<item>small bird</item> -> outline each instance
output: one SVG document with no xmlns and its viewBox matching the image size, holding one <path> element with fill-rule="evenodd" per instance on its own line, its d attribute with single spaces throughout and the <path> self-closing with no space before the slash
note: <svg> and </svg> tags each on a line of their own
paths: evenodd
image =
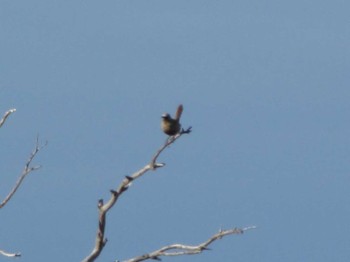
<svg viewBox="0 0 350 262">
<path fill-rule="evenodd" d="M 183 111 L 183 107 L 182 104 L 180 104 L 177 109 L 175 116 L 175 118 L 173 118 L 167 113 L 163 114 L 162 117 L 161 127 L 164 133 L 170 136 L 173 136 L 179 133 L 181 129 L 180 118 Z"/>
</svg>

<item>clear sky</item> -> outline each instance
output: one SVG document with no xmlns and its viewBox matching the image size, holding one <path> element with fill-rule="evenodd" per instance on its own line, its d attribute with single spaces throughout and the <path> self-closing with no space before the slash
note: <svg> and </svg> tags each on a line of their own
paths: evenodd
<svg viewBox="0 0 350 262">
<path fill-rule="evenodd" d="M 259 227 L 241 236 L 230 236 L 214 244 L 211 251 L 197 256 L 162 259 L 165 261 L 247 261 L 251 262 L 348 261 L 350 254 L 350 207 L 349 203 L 350 165 L 350 77 L 350 2 L 341 0 L 251 1 L 238 0 L 114 1 L 24 1 L 2 0 L 0 6 L 0 114 L 13 107 L 17 108 L 0 131 L 0 195 L 2 200 L 17 179 L 30 152 L 34 147 L 37 134 L 49 143 L 34 162 L 43 166 L 41 170 L 31 174 L 9 204 L 0 210 L 1 222 L 0 249 L 23 252 L 20 261 L 80 261 L 92 250 L 97 226 L 97 199 L 109 197 L 109 190 L 116 187 L 124 177 L 144 166 L 166 138 L 160 130 L 160 115 L 165 112 L 173 114 L 179 102 L 184 104 L 182 125 L 193 126 L 193 134 L 183 137 L 159 158 L 168 165 L 135 182 L 109 214 L 106 235 L 109 241 L 98 261 L 109 261 L 127 259 L 175 242 L 198 244 L 221 229 L 255 225 Z M 11 261 L 1 257 L 0 261 Z"/>
</svg>

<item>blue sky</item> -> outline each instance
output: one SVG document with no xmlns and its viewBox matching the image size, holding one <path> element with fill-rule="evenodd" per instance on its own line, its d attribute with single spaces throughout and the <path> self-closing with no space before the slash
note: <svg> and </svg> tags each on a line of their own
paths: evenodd
<svg viewBox="0 0 350 262">
<path fill-rule="evenodd" d="M 49 143 L 34 162 L 43 165 L 41 170 L 31 174 L 9 204 L 1 210 L 1 226 L 0 249 L 23 252 L 22 261 L 80 261 L 92 250 L 97 226 L 97 199 L 109 197 L 109 190 L 116 187 L 124 177 L 144 166 L 165 139 L 159 127 L 161 114 L 169 111 L 172 115 L 179 103 L 184 103 L 183 126 L 193 126 L 193 134 L 183 137 L 159 158 L 167 166 L 135 182 L 109 214 L 106 235 L 109 241 L 98 261 L 122 260 L 154 250 L 164 245 L 176 242 L 198 244 L 222 228 L 259 226 L 245 235 L 228 237 L 214 244 L 211 251 L 197 256 L 162 259 L 166 261 L 286 261 L 347 261 L 350 256 L 349 222 L 350 144 L 349 134 L 350 94 L 350 32 L 349 3 L 345 1 L 205 1 L 39 1 L 0 1 L 0 113 L 14 107 L 18 109 L 1 129 L 1 172 L 0 194 L 3 199 L 20 173 L 38 134 Z"/>
</svg>

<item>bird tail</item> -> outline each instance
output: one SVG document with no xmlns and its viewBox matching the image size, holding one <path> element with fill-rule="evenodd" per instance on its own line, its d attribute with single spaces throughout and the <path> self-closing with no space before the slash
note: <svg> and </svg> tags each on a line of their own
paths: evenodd
<svg viewBox="0 0 350 262">
<path fill-rule="evenodd" d="M 175 116 L 175 120 L 179 121 L 182 113 L 183 111 L 183 106 L 184 105 L 180 104 L 177 109 Z"/>
</svg>

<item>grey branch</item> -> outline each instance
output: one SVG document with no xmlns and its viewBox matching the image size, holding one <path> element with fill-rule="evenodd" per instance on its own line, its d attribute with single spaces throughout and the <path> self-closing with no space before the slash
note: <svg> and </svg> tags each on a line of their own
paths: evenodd
<svg viewBox="0 0 350 262">
<path fill-rule="evenodd" d="M 118 199 L 120 195 L 126 191 L 129 187 L 133 181 L 139 178 L 147 172 L 151 170 L 155 170 L 157 168 L 162 167 L 166 164 L 156 162 L 159 156 L 167 147 L 173 143 L 178 139 L 184 134 L 188 134 L 190 129 L 183 131 L 174 136 L 170 136 L 165 142 L 164 145 L 160 147 L 152 158 L 150 162 L 142 168 L 134 173 L 130 176 L 126 176 L 122 181 L 118 187 L 118 188 L 114 190 L 110 190 L 111 196 L 107 203 L 104 204 L 102 199 L 98 201 L 99 216 L 99 220 L 97 233 L 95 241 L 95 245 L 92 251 L 82 262 L 91 262 L 95 260 L 100 254 L 104 247 L 107 242 L 104 235 L 105 235 L 106 217 L 107 212 L 114 206 Z"/>
<path fill-rule="evenodd" d="M 1 250 L 0 249 L 0 254 L 7 257 L 20 257 L 21 255 L 21 253 L 11 253 Z"/>
<path fill-rule="evenodd" d="M 11 113 L 15 112 L 17 110 L 15 109 L 11 109 L 6 112 L 5 113 L 1 120 L 0 121 L 0 129 L 2 126 L 5 122 Z"/>
<path fill-rule="evenodd" d="M 161 260 L 160 257 L 163 256 L 172 256 L 189 255 L 193 255 L 201 253 L 206 250 L 209 250 L 208 246 L 215 241 L 220 239 L 228 235 L 239 234 L 243 234 L 246 230 L 257 228 L 254 226 L 250 226 L 252 227 L 247 227 L 242 229 L 238 228 L 227 230 L 221 230 L 216 234 L 211 237 L 206 241 L 198 245 L 192 246 L 191 245 L 175 244 L 165 246 L 155 251 L 127 260 L 122 262 L 138 262 L 152 259 L 153 260 Z"/>
<path fill-rule="evenodd" d="M 33 160 L 37 154 L 43 147 L 47 145 L 47 141 L 44 145 L 40 145 L 39 142 L 39 138 L 37 137 L 36 145 L 35 148 L 30 155 L 26 163 L 21 175 L 16 182 L 15 186 L 13 188 L 0 205 L 0 208 L 4 207 L 13 196 L 17 190 L 20 186 L 26 176 L 33 171 L 37 170 L 42 166 L 31 166 L 31 164 Z"/>
</svg>

